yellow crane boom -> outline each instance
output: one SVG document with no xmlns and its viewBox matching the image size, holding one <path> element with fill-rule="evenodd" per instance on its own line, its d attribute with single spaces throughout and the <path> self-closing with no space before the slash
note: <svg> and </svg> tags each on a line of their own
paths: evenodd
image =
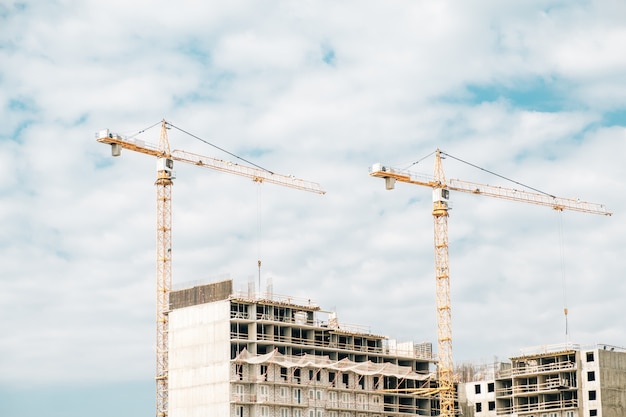
<svg viewBox="0 0 626 417">
<path fill-rule="evenodd" d="M 300 179 L 290 175 L 289 176 L 278 174 L 268 171 L 215 158 L 201 155 L 181 150 L 166 151 L 157 146 L 138 139 L 129 138 L 125 138 L 120 135 L 111 133 L 107 129 L 98 133 L 97 141 L 111 145 L 113 150 L 114 156 L 119 156 L 120 149 L 126 149 L 142 153 L 160 158 L 165 158 L 214 170 L 246 177 L 258 182 L 266 182 L 306 191 L 322 194 L 326 192 L 316 183 Z"/>
<path fill-rule="evenodd" d="M 475 194 L 551 207 L 556 210 L 569 210 L 609 216 L 612 214 L 604 205 L 586 202 L 575 199 L 556 197 L 551 195 L 481 184 L 454 179 L 446 181 L 442 165 L 442 153 L 438 148 L 435 153 L 435 163 L 434 176 L 415 174 L 409 171 L 390 167 L 377 163 L 370 168 L 370 176 L 385 179 L 386 189 L 394 189 L 396 181 L 433 188 L 433 206 L 435 261 L 437 323 L 438 329 L 438 361 L 437 372 L 438 386 L 437 391 L 440 397 L 440 417 L 455 417 L 454 393 L 451 315 L 448 245 L 448 226 L 449 194 L 450 190 Z"/>
<path fill-rule="evenodd" d="M 169 295 L 172 285 L 172 238 L 171 188 L 176 175 L 173 169 L 174 160 L 185 163 L 249 178 L 256 182 L 265 182 L 325 195 L 319 184 L 290 176 L 273 173 L 265 170 L 180 150 L 170 151 L 167 129 L 169 124 L 163 119 L 161 126 L 159 145 L 157 146 L 135 138 L 127 138 L 106 129 L 96 133 L 97 142 L 111 145 L 112 156 L 120 156 L 121 150 L 125 149 L 149 155 L 157 158 L 157 178 L 155 183 L 157 191 L 157 268 L 156 339 L 156 417 L 167 417 L 168 413 L 168 327 Z"/>
<path fill-rule="evenodd" d="M 556 210 L 569 210 L 610 216 L 611 214 L 603 204 L 592 203 L 570 198 L 555 197 L 550 195 L 503 187 L 476 183 L 457 179 L 448 179 L 447 183 L 441 184 L 433 177 L 421 174 L 416 174 L 409 171 L 375 164 L 371 170 L 370 175 L 376 177 L 388 178 L 393 181 L 398 181 L 435 188 L 444 188 L 449 190 L 481 195 L 551 207 Z M 388 185 L 391 182 L 387 180 Z"/>
</svg>

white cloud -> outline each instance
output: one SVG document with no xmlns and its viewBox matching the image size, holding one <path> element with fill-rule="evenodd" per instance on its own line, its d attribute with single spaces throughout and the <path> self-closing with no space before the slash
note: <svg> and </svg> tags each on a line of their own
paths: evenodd
<svg viewBox="0 0 626 417">
<path fill-rule="evenodd" d="M 6 337 L 0 344 L 2 379 L 23 384 L 55 382 L 61 373 L 67 381 L 151 379 L 153 362 L 155 167 L 152 158 L 126 151 L 116 160 L 92 135 L 101 128 L 132 134 L 165 118 L 177 126 L 272 170 L 318 182 L 329 192 L 323 197 L 266 184 L 260 188 L 246 179 L 180 165 L 174 189 L 174 282 L 185 282 L 231 273 L 240 286 L 257 277 L 257 259 L 263 259 L 262 278 L 274 278 L 274 292 L 312 298 L 326 308 L 336 308 L 340 319 L 403 340 L 436 341 L 432 219 L 430 190 L 399 183 L 393 192 L 385 191 L 381 180 L 368 177 L 368 166 L 376 162 L 405 167 L 440 148 L 454 156 L 547 192 L 603 203 L 616 212 L 613 219 L 574 213 L 563 213 L 563 249 L 559 242 L 558 217 L 548 209 L 467 195 L 455 195 L 450 220 L 450 254 L 455 355 L 460 359 L 505 356 L 529 345 L 563 341 L 563 271 L 565 275 L 573 341 L 624 344 L 624 321 L 615 309 L 620 304 L 623 236 L 625 131 L 623 126 L 601 126 L 606 111 L 624 109 L 622 36 L 623 5 L 609 1 L 590 4 L 537 1 L 504 6 L 499 2 L 475 1 L 462 6 L 446 2 L 345 3 L 329 2 L 272 3 L 230 2 L 226 4 L 87 2 L 27 3 L 23 11 L 10 4 L 0 11 L 8 35 L 0 50 L 0 121 L 0 253 L 3 263 L 1 303 Z M 558 92 L 565 108 L 547 114 L 506 96 L 493 100 L 469 100 L 467 84 L 504 86 L 503 91 L 534 79 L 563 80 L 569 88 Z M 512 186 L 449 158 L 444 161 L 447 177 Z M 173 129 L 169 131 L 172 147 L 228 159 L 232 158 Z M 432 174 L 432 156 L 412 168 Z M 158 126 L 139 136 L 157 144 Z M 332 50 L 332 63 L 323 59 Z"/>
</svg>

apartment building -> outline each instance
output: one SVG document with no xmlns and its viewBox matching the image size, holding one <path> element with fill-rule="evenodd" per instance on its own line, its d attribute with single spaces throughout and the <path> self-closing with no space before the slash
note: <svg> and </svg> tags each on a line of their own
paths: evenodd
<svg viewBox="0 0 626 417">
<path fill-rule="evenodd" d="M 510 358 L 510 362 L 498 363 L 488 372 L 483 368 L 459 387 L 469 415 L 479 417 L 626 417 L 626 349 L 603 344 L 585 347 L 569 344 L 543 346 L 523 350 L 520 356 Z"/>
<path fill-rule="evenodd" d="M 426 392 L 434 386 L 434 360 L 431 343 L 396 342 L 370 332 L 367 328 L 340 323 L 334 313 L 322 310 L 315 302 L 270 294 L 243 293 L 233 292 L 231 279 L 220 282 L 173 291 L 170 295 L 169 332 L 169 413 L 171 417 L 229 416 L 236 417 L 390 417 L 413 415 L 431 416 L 438 414 L 438 401 Z"/>
</svg>

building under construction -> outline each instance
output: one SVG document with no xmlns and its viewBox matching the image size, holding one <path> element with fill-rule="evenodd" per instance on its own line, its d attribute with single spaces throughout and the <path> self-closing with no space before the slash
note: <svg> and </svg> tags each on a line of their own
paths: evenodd
<svg viewBox="0 0 626 417">
<path fill-rule="evenodd" d="M 416 344 L 412 342 L 398 343 L 359 327 L 340 324 L 334 313 L 324 311 L 312 301 L 264 294 L 233 292 L 231 279 L 220 282 L 174 291 L 170 295 L 169 332 L 169 415 L 173 417 L 207 416 L 268 417 L 370 417 L 418 415 L 438 415 L 438 402 L 428 392 L 435 384 L 433 376 L 435 362 L 430 343 Z"/>
<path fill-rule="evenodd" d="M 512 357 L 509 362 L 498 363 L 488 367 L 478 367 L 466 366 L 461 375 L 468 381 L 459 385 L 459 395 L 464 415 L 478 417 L 622 417 L 626 415 L 626 349 L 608 345 L 581 346 L 568 344 L 542 346 L 523 350 L 520 356 Z"/>
<path fill-rule="evenodd" d="M 610 216 L 611 212 L 602 205 L 540 193 L 451 179 L 446 180 L 441 160 L 446 156 L 462 161 L 436 149 L 434 176 L 415 175 L 405 170 L 374 164 L 370 170 L 370 176 L 384 178 L 386 189 L 394 189 L 396 181 L 433 188 L 433 206 L 438 340 L 438 359 L 433 358 L 431 344 L 398 343 L 355 327 L 342 325 L 332 313 L 323 311 L 315 304 L 255 293 L 237 294 L 232 291 L 232 280 L 172 292 L 172 206 L 171 189 L 175 178 L 174 161 L 249 178 L 258 183 L 266 182 L 319 194 L 325 193 L 317 183 L 274 173 L 257 166 L 247 166 L 180 150 L 170 150 L 167 129 L 172 128 L 208 143 L 162 119 L 159 146 L 149 144 L 133 136 L 125 137 L 105 129 L 96 133 L 97 141 L 111 146 L 111 155 L 119 157 L 123 148 L 156 157 L 157 222 L 156 355 L 156 409 L 158 417 L 214 416 L 349 417 L 412 415 L 437 415 L 453 417 L 458 409 L 452 353 L 452 331 L 448 250 L 448 217 L 450 190 L 551 207 L 558 211 L 568 210 Z M 501 408 L 506 415 L 516 416 L 517 399 L 510 398 L 510 404 Z M 437 368 L 436 380 L 432 371 L 436 362 Z M 535 417 L 521 408 L 523 415 Z M 556 414 L 542 417 L 562 417 Z"/>
</svg>

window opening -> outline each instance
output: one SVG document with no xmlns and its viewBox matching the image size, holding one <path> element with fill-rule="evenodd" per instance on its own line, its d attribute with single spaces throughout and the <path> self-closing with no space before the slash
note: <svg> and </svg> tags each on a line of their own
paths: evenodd
<svg viewBox="0 0 626 417">
<path fill-rule="evenodd" d="M 329 372 L 328 375 L 328 380 L 331 385 L 332 386 L 334 387 L 335 385 L 336 373 L 334 372 Z"/>
<path fill-rule="evenodd" d="M 302 399 L 301 390 L 300 388 L 296 388 L 293 392 L 293 397 L 296 404 L 300 404 L 302 403 Z"/>
</svg>

